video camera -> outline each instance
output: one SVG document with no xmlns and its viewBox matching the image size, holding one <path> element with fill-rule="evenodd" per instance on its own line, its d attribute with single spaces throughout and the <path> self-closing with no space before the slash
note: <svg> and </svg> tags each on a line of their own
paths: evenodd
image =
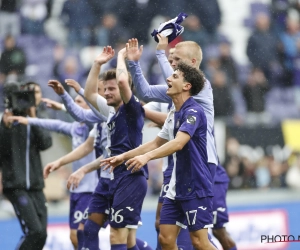
<svg viewBox="0 0 300 250">
<path fill-rule="evenodd" d="M 4 85 L 4 103 L 5 109 L 8 109 L 12 111 L 14 115 L 18 115 L 25 116 L 27 115 L 27 112 L 30 107 L 35 106 L 35 93 L 34 89 L 35 87 L 35 83 L 31 82 L 30 82 L 23 84 L 22 84 L 14 82 L 12 83 L 8 83 Z"/>
</svg>

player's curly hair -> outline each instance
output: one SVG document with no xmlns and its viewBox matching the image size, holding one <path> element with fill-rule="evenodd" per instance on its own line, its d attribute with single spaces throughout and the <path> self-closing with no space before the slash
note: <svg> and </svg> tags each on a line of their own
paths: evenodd
<svg viewBox="0 0 300 250">
<path fill-rule="evenodd" d="M 188 64 L 181 62 L 180 62 L 175 70 L 178 70 L 183 73 L 184 82 L 187 82 L 191 84 L 192 86 L 190 90 L 191 97 L 192 96 L 197 95 L 203 88 L 206 80 L 205 79 L 204 73 L 200 70 L 190 66 Z"/>
<path fill-rule="evenodd" d="M 102 74 L 101 74 L 103 82 L 104 81 L 106 81 L 116 79 L 116 69 L 110 69 L 106 71 Z M 128 71 L 128 82 L 131 89 L 133 88 L 132 77 L 130 73 Z"/>
</svg>

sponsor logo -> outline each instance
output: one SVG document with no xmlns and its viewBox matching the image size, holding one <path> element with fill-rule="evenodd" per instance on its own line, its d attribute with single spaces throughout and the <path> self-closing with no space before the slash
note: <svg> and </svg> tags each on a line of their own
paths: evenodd
<svg viewBox="0 0 300 250">
<path fill-rule="evenodd" d="M 226 210 L 226 208 L 220 207 L 216 209 L 218 210 L 216 211 L 225 212 Z"/>
</svg>

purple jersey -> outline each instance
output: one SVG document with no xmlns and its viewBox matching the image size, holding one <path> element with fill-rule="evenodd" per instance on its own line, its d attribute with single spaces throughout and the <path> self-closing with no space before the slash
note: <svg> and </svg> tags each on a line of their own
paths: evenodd
<svg viewBox="0 0 300 250">
<path fill-rule="evenodd" d="M 115 156 L 131 150 L 138 147 L 142 144 L 142 131 L 144 123 L 144 118 L 145 114 L 143 109 L 138 99 L 133 95 L 127 104 L 123 104 L 116 113 L 111 116 L 109 116 L 107 124 L 108 134 L 108 150 L 109 156 Z M 115 178 L 122 176 L 131 174 L 131 171 L 128 171 L 126 166 L 123 164 L 116 168 L 115 168 L 113 173 Z M 146 165 L 141 170 L 148 179 L 148 170 Z"/>
<path fill-rule="evenodd" d="M 172 100 L 166 93 L 168 88 L 167 84 L 156 85 L 154 86 L 150 86 L 144 77 L 142 71 L 138 62 L 132 61 L 128 61 L 129 70 L 132 76 L 134 85 L 136 90 L 139 97 L 146 101 L 153 101 L 170 103 Z M 198 94 L 192 97 L 201 105 L 204 110 L 207 120 L 207 146 L 208 162 L 211 163 L 218 164 L 217 152 L 216 150 L 214 136 L 213 131 L 214 117 L 213 95 L 212 88 L 210 82 L 206 79 L 204 87 Z M 169 63 L 162 59 L 167 57 L 165 55 L 162 51 L 158 51 L 158 59 L 165 77 L 169 77 L 173 71 Z"/>
<path fill-rule="evenodd" d="M 183 148 L 183 149 L 173 154 L 174 160 L 174 166 L 167 196 L 168 198 L 178 200 L 186 200 L 211 196 L 213 196 L 212 185 L 213 187 L 213 176 L 207 160 L 206 138 L 207 126 L 206 117 L 202 107 L 192 98 L 189 98 L 183 105 L 179 111 L 174 114 L 174 129 L 173 133 L 175 137 L 178 131 L 184 132 L 190 135 L 191 139 L 189 141 Z M 159 134 L 159 136 L 165 139 L 169 137 L 168 124 L 168 119 L 167 119 L 162 130 Z"/>
</svg>

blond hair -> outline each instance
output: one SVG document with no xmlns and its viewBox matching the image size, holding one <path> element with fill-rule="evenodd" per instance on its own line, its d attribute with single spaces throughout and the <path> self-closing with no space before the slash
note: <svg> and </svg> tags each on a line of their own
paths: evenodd
<svg viewBox="0 0 300 250">
<path fill-rule="evenodd" d="M 174 53 L 175 49 L 174 47 L 169 49 L 169 54 L 170 54 Z"/>
<path fill-rule="evenodd" d="M 192 41 L 184 41 L 177 44 L 176 44 L 175 48 L 184 48 L 186 53 L 186 56 L 190 59 L 196 59 L 196 66 L 199 68 L 203 57 L 202 52 L 202 50 L 200 46 L 196 42 Z"/>
</svg>

